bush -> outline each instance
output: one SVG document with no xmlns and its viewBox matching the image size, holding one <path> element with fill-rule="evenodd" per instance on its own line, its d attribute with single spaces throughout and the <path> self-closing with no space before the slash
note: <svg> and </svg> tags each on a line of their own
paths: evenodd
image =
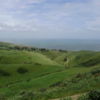
<svg viewBox="0 0 100 100">
<path fill-rule="evenodd" d="M 89 60 L 82 63 L 80 64 L 83 66 L 89 67 L 94 66 L 98 64 L 100 64 L 100 59 L 98 58 L 92 58 L 94 59 L 89 59 Z"/>
<path fill-rule="evenodd" d="M 66 62 L 67 61 L 67 57 L 65 57 L 63 61 Z"/>
<path fill-rule="evenodd" d="M 100 75 L 100 69 L 95 70 L 91 71 L 92 75 Z"/>
<path fill-rule="evenodd" d="M 20 94 L 20 96 L 19 100 L 34 100 L 34 93 L 33 92 L 29 92 L 28 90 L 28 92 L 24 91 Z"/>
<path fill-rule="evenodd" d="M 0 69 L 0 76 L 10 76 L 10 73 L 9 73 L 5 71 Z"/>
<path fill-rule="evenodd" d="M 100 100 L 100 91 L 94 90 L 93 90 L 89 92 L 88 95 L 88 100 Z"/>
<path fill-rule="evenodd" d="M 21 74 L 24 74 L 28 72 L 29 71 L 25 68 L 20 67 L 20 68 L 17 69 L 17 72 Z"/>
<path fill-rule="evenodd" d="M 79 97 L 78 100 L 100 100 L 100 91 L 94 90 L 91 91 L 85 95 Z"/>
<path fill-rule="evenodd" d="M 37 63 L 34 64 L 37 65 L 41 66 L 43 64 Z"/>
</svg>

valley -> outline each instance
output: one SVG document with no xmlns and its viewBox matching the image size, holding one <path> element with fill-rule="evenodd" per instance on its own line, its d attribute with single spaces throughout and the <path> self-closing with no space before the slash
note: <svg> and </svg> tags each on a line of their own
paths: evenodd
<svg viewBox="0 0 100 100">
<path fill-rule="evenodd" d="M 75 51 L 59 50 L 53 49 L 51 50 L 43 48 L 38 48 L 29 46 L 17 45 L 9 43 L 1 42 L 0 43 L 0 100 L 52 100 L 56 100 L 56 98 L 62 98 L 78 94 L 83 94 L 88 92 L 92 90 L 100 90 L 100 52 L 98 51 Z M 61 99 L 64 100 L 68 100 L 66 99 Z"/>
</svg>

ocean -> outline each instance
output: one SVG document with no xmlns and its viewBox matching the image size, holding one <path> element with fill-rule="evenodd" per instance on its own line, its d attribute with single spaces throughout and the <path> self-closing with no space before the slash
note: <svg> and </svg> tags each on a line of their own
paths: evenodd
<svg viewBox="0 0 100 100">
<path fill-rule="evenodd" d="M 70 50 L 74 51 L 85 50 L 100 51 L 100 40 L 92 39 L 9 39 L 5 41 L 8 42 L 19 44 L 25 45 L 32 46 L 40 48 L 55 49 Z"/>
</svg>

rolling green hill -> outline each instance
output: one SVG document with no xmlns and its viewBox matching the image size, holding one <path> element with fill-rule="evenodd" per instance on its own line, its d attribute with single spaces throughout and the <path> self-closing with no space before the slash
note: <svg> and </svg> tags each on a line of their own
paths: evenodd
<svg viewBox="0 0 100 100">
<path fill-rule="evenodd" d="M 37 48 L 19 45 L 12 44 L 8 43 L 0 42 L 0 100 L 48 100 L 54 98 L 62 97 L 75 94 L 77 93 L 81 93 L 89 91 L 92 89 L 100 89 L 100 52 L 86 51 L 73 51 L 53 50 L 48 50 L 44 48 Z"/>
<path fill-rule="evenodd" d="M 4 50 L 0 50 L 0 64 L 35 64 L 33 63 L 44 64 L 51 65 L 58 64 L 53 61 L 49 59 L 45 56 L 39 53 L 35 52 L 22 51 L 10 50 L 11 51 Z"/>
</svg>

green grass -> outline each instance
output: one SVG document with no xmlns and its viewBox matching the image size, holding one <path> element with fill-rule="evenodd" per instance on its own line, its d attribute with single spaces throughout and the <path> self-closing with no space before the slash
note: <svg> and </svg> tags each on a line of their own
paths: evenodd
<svg viewBox="0 0 100 100">
<path fill-rule="evenodd" d="M 86 51 L 68 51 L 48 50 L 40 50 L 42 49 L 30 50 L 31 51 L 26 50 L 20 49 L 22 50 L 16 50 L 15 48 L 11 49 L 9 48 L 8 50 L 8 47 L 15 46 L 15 45 L 7 43 L 0 43 L 0 45 L 2 49 L 0 49 L 0 96 L 6 97 L 10 99 L 15 98 L 12 100 L 20 100 L 19 96 L 23 98 L 23 94 L 19 95 L 22 91 L 26 91 L 26 94 L 31 91 L 35 93 L 35 100 L 47 100 L 51 98 L 63 97 L 69 95 L 73 95 L 73 94 L 86 92 L 92 89 L 96 89 L 99 88 L 100 90 L 100 75 L 99 71 L 95 71 L 99 73 L 93 75 L 92 76 L 91 71 L 98 70 L 100 69 L 100 52 Z M 76 77 L 77 75 L 83 79 L 77 79 Z M 19 70 L 17 69 L 22 69 L 21 74 Z M 24 69 L 25 73 L 22 73 Z M 89 74 L 85 76 L 84 74 Z M 25 99 L 20 99 L 23 100 Z"/>
<path fill-rule="evenodd" d="M 43 64 L 51 65 L 58 64 L 53 61 L 49 59 L 45 56 L 39 53 L 35 52 L 22 51 L 14 50 L 9 50 L 11 51 L 5 50 L 0 50 L 0 64 L 32 64 L 36 63 Z"/>
</svg>

